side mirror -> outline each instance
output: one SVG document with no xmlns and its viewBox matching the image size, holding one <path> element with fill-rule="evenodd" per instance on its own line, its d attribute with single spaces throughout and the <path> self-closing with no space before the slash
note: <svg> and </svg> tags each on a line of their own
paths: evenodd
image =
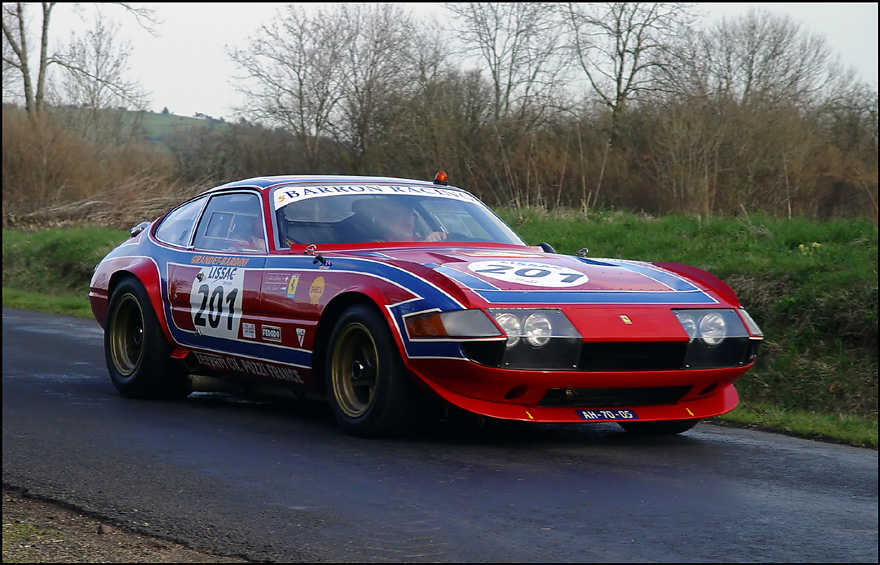
<svg viewBox="0 0 880 565">
<path fill-rule="evenodd" d="M 145 229 L 149 227 L 150 223 L 145 221 L 130 229 L 130 237 L 132 238 L 138 235 Z"/>
<path fill-rule="evenodd" d="M 555 254 L 556 252 L 554 248 L 548 243 L 544 242 L 543 242 L 538 245 L 540 246 L 545 253 L 551 253 Z"/>
</svg>

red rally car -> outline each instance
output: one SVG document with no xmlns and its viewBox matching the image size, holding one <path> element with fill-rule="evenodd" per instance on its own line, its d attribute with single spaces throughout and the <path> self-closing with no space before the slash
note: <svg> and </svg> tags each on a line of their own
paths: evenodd
<svg viewBox="0 0 880 565">
<path fill-rule="evenodd" d="M 124 396 L 138 398 L 183 397 L 211 382 L 246 387 L 269 385 L 327 398 L 343 430 L 358 436 L 394 435 L 425 419 L 433 406 L 453 406 L 485 417 L 536 422 L 616 422 L 631 432 L 681 433 L 702 419 L 731 411 L 739 400 L 733 383 L 753 365 L 762 333 L 727 285 L 707 272 L 680 264 L 643 262 L 556 254 L 549 245 L 529 246 L 472 194 L 448 185 L 442 172 L 431 182 L 382 177 L 284 176 L 254 178 L 218 186 L 177 206 L 153 222 L 141 224 L 97 266 L 88 292 L 92 310 L 105 331 L 105 354 L 111 381 Z"/>
</svg>

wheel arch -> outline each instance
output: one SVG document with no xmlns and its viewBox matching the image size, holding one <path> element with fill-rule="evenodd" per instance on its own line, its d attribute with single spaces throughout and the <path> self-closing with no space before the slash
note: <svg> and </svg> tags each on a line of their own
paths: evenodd
<svg viewBox="0 0 880 565">
<path fill-rule="evenodd" d="M 175 343 L 168 330 L 166 319 L 161 297 L 161 285 L 158 268 L 153 261 L 143 257 L 126 266 L 115 271 L 111 276 L 108 283 L 108 302 L 121 282 L 129 278 L 135 279 L 143 285 L 150 300 L 151 306 L 156 316 L 162 331 L 170 343 Z"/>
<path fill-rule="evenodd" d="M 723 299 L 729 302 L 735 307 L 740 307 L 739 299 L 733 289 L 726 283 L 714 275 L 702 269 L 678 263 L 670 262 L 654 262 L 653 265 L 666 269 L 689 278 L 702 284 L 715 292 Z"/>
<path fill-rule="evenodd" d="M 387 314 L 372 297 L 365 293 L 353 291 L 338 295 L 331 300 L 323 310 L 318 323 L 313 349 L 312 362 L 313 375 L 320 390 L 326 392 L 326 377 L 325 356 L 332 332 L 338 320 L 347 309 L 355 305 L 364 304 L 376 310 L 389 325 L 392 335 L 396 333 L 391 325 Z"/>
</svg>

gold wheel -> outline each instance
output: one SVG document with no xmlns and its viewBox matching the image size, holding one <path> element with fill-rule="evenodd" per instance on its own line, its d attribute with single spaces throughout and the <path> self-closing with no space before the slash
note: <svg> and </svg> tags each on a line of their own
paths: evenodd
<svg viewBox="0 0 880 565">
<path fill-rule="evenodd" d="M 375 397 L 377 377 L 379 373 L 379 362 L 375 340 L 367 327 L 360 323 L 354 322 L 344 328 L 334 343 L 331 364 L 331 375 L 332 391 L 339 408 L 347 417 L 358 418 L 364 415 L 372 405 Z"/>
<path fill-rule="evenodd" d="M 131 294 L 126 294 L 120 298 L 116 308 L 113 312 L 109 329 L 110 333 L 109 340 L 111 357 L 114 365 L 122 376 L 128 377 L 135 371 L 141 362 L 144 350 L 144 322 L 143 313 L 136 297 Z"/>
</svg>

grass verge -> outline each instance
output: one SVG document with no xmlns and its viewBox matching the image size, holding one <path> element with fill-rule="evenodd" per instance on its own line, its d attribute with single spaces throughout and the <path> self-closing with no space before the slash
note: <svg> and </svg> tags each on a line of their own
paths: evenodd
<svg viewBox="0 0 880 565">
<path fill-rule="evenodd" d="M 796 410 L 787 410 L 771 406 L 752 405 L 741 402 L 737 408 L 731 412 L 712 419 L 716 424 L 766 430 L 804 438 L 845 444 L 858 447 L 878 448 L 878 420 L 845 414 L 819 414 Z"/>
<path fill-rule="evenodd" d="M 588 216 L 572 211 L 500 210 L 500 214 L 528 243 L 549 242 L 561 253 L 573 253 L 583 247 L 590 247 L 590 256 L 651 261 L 676 261 L 704 268 L 729 283 L 766 335 L 755 367 L 737 382 L 742 404 L 735 411 L 718 419 L 722 423 L 768 429 L 808 438 L 823 439 L 876 448 L 878 444 L 878 334 L 877 226 L 869 222 L 811 222 L 803 219 L 781 220 L 761 217 L 702 220 L 688 217 L 653 218 L 623 213 L 595 213 Z M 3 305 L 91 318 L 86 292 L 94 266 L 108 251 L 127 237 L 127 232 L 91 227 L 82 227 L 26 232 L 3 230 Z"/>
</svg>

